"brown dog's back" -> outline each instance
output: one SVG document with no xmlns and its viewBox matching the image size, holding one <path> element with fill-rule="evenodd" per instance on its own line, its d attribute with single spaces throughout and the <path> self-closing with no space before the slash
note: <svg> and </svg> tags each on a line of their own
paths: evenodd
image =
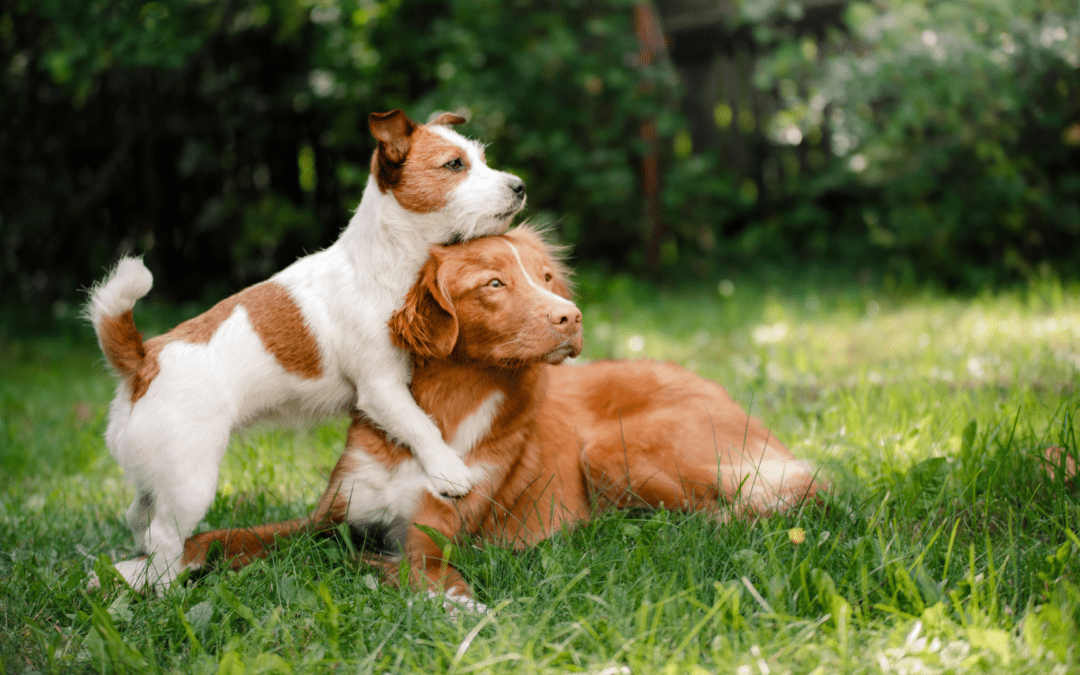
<svg viewBox="0 0 1080 675">
<path fill-rule="evenodd" d="M 599 508 L 662 507 L 674 510 L 714 512 L 722 521 L 733 515 L 758 515 L 785 510 L 818 492 L 822 485 L 815 480 L 810 465 L 798 459 L 757 419 L 748 415 L 719 385 L 672 364 L 644 360 L 595 362 L 582 366 L 548 366 L 549 382 L 536 430 L 518 465 L 495 496 L 492 514 L 476 534 L 526 546 L 551 535 L 562 525 L 586 519 Z"/>
</svg>

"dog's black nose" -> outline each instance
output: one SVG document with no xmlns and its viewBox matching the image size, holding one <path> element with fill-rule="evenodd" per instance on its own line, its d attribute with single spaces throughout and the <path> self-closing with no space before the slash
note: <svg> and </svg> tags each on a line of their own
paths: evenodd
<svg viewBox="0 0 1080 675">
<path fill-rule="evenodd" d="M 519 197 L 524 197 L 526 190 L 526 183 L 520 179 L 516 179 L 513 183 L 512 181 L 509 186 L 514 193 Z"/>
</svg>

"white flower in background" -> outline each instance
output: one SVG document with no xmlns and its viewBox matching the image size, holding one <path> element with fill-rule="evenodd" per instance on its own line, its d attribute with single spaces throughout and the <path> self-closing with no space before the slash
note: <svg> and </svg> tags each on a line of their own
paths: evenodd
<svg viewBox="0 0 1080 675">
<path fill-rule="evenodd" d="M 775 344 L 781 342 L 787 335 L 790 328 L 786 321 L 782 320 L 772 325 L 759 325 L 754 328 L 752 334 L 753 339 L 756 344 L 761 345 Z"/>
<path fill-rule="evenodd" d="M 312 91 L 316 96 L 323 97 L 329 96 L 334 91 L 335 79 L 331 72 L 317 69 L 312 71 L 309 75 L 309 85 Z"/>
</svg>

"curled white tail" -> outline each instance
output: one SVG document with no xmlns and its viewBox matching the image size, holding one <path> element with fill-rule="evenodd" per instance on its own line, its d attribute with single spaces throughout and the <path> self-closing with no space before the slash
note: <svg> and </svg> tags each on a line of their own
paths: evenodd
<svg viewBox="0 0 1080 675">
<path fill-rule="evenodd" d="M 86 314 L 92 322 L 103 352 L 117 371 L 124 376 L 131 375 L 145 356 L 142 339 L 135 326 L 131 311 L 137 301 L 148 293 L 152 286 L 153 277 L 140 258 L 123 258 L 106 278 L 91 289 L 89 302 L 86 309 Z"/>
<path fill-rule="evenodd" d="M 138 300 L 145 296 L 152 289 L 153 277 L 140 258 L 127 257 L 120 260 L 108 276 L 92 288 L 87 313 L 96 330 L 104 318 L 117 316 L 132 309 Z"/>
</svg>

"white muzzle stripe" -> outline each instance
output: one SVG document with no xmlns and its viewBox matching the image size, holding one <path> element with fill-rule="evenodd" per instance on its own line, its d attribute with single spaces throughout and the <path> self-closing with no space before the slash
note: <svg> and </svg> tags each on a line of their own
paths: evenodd
<svg viewBox="0 0 1080 675">
<path fill-rule="evenodd" d="M 555 300 L 568 305 L 574 306 L 574 303 L 552 292 L 536 283 L 531 277 L 525 268 L 522 260 L 515 246 L 510 242 L 502 238 L 502 242 L 509 246 L 519 266 L 524 277 L 530 286 L 547 298 Z"/>
</svg>

